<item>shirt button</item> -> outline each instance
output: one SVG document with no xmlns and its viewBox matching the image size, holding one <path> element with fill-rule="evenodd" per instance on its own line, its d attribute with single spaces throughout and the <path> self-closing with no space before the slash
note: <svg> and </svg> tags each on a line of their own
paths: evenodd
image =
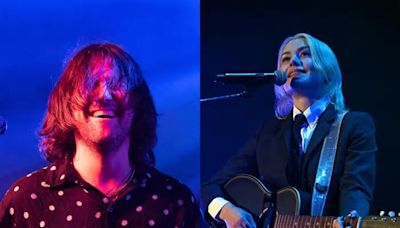
<svg viewBox="0 0 400 228">
<path fill-rule="evenodd" d="M 109 206 L 108 208 L 107 206 L 107 211 L 111 213 L 111 211 L 112 213 L 114 209 L 113 206 Z"/>
</svg>

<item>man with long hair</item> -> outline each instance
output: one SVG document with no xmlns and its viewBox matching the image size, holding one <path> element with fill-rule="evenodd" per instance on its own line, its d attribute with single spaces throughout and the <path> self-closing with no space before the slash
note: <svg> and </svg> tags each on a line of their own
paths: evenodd
<svg viewBox="0 0 400 228">
<path fill-rule="evenodd" d="M 311 196 L 315 190 L 316 179 L 320 156 L 323 149 L 324 140 L 338 116 L 346 112 L 342 90 L 342 77 L 338 62 L 334 53 L 328 45 L 309 34 L 299 33 L 284 40 L 279 50 L 277 69 L 285 72 L 287 76 L 287 82 L 280 86 L 275 86 L 276 103 L 275 108 L 275 118 L 262 126 L 256 134 L 240 152 L 229 160 L 222 170 L 211 179 L 202 185 L 202 196 L 204 202 L 207 206 L 205 215 L 210 223 L 224 223 L 229 227 L 256 227 L 251 214 L 229 201 L 223 188 L 224 184 L 233 177 L 243 173 L 258 177 L 273 192 L 288 186 L 297 188 L 304 201 L 305 205 L 311 205 Z M 369 212 L 375 181 L 375 154 L 377 150 L 375 139 L 375 129 L 373 120 L 367 113 L 357 112 L 348 112 L 343 119 L 336 147 L 336 155 L 329 187 L 323 185 L 318 191 L 327 192 L 325 205 L 322 209 L 322 214 L 331 216 L 346 215 L 355 210 L 362 216 L 366 216 Z M 301 213 L 307 215 L 312 215 L 310 207 L 303 207 Z"/>
<path fill-rule="evenodd" d="M 51 164 L 43 169 L 29 174 L 14 183 L 5 195 L 0 208 L 0 226 L 35 227 L 169 227 L 196 227 L 198 223 L 198 211 L 194 196 L 186 186 L 173 178 L 163 174 L 154 168 L 155 160 L 153 150 L 156 140 L 157 113 L 148 87 L 138 65 L 130 55 L 119 46 L 109 43 L 90 44 L 80 50 L 71 58 L 49 98 L 48 107 L 40 133 L 41 139 L 39 147 L 45 157 Z"/>
</svg>

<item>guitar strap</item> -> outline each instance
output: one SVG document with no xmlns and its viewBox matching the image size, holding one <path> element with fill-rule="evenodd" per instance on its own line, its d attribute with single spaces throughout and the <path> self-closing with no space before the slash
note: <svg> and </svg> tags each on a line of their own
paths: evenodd
<svg viewBox="0 0 400 228">
<path fill-rule="evenodd" d="M 314 185 L 312 197 L 311 208 L 311 216 L 322 216 L 323 211 L 331 179 L 337 148 L 337 144 L 340 132 L 342 121 L 347 112 L 348 111 L 338 114 L 336 119 L 332 125 L 328 134 L 325 138 L 319 160 L 318 168 Z"/>
</svg>

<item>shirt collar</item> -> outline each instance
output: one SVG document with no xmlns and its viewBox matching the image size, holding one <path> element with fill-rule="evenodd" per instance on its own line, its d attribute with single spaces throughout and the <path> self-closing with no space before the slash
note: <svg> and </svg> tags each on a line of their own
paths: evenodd
<svg viewBox="0 0 400 228">
<path fill-rule="evenodd" d="M 316 124 L 321 114 L 324 112 L 328 105 L 330 101 L 329 97 L 324 97 L 318 100 L 313 104 L 309 107 L 302 113 L 297 107 L 293 106 L 293 120 L 297 114 L 304 114 L 307 120 L 307 123 L 312 127 Z"/>
<path fill-rule="evenodd" d="M 66 184 L 70 183 L 75 184 L 82 183 L 82 180 L 77 172 L 73 166 L 72 162 L 67 159 L 65 159 L 65 160 L 53 163 L 45 168 L 47 169 L 47 175 L 46 182 L 49 186 L 50 187 L 57 187 Z"/>
</svg>

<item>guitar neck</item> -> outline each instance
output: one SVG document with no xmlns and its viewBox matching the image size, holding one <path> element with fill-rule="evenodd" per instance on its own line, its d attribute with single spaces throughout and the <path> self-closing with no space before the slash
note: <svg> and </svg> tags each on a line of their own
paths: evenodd
<svg viewBox="0 0 400 228">
<path fill-rule="evenodd" d="M 310 227 L 317 228 L 329 228 L 333 227 L 333 221 L 338 217 L 328 216 L 321 216 L 317 217 L 309 216 L 282 215 L 281 215 L 277 214 L 275 219 L 274 228 L 292 228 L 296 227 L 301 228 L 305 227 L 306 228 Z M 350 224 L 350 227 L 375 228 L 400 228 L 400 217 L 388 217 L 368 216 L 368 217 L 357 219 L 352 220 L 346 219 L 346 224 Z"/>
<path fill-rule="evenodd" d="M 276 215 L 274 224 L 274 228 L 284 228 L 305 227 L 326 228 L 331 228 L 336 217 L 330 216 L 312 217 L 314 216 L 306 216 L 284 215 L 278 215 L 280 214 Z"/>
</svg>

